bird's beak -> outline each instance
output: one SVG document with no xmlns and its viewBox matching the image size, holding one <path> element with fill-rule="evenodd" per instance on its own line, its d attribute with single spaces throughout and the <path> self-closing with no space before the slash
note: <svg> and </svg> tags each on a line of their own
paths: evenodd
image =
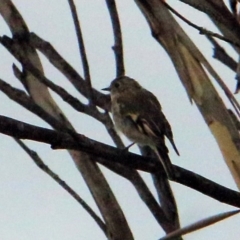
<svg viewBox="0 0 240 240">
<path fill-rule="evenodd" d="M 110 87 L 105 88 L 101 89 L 101 90 L 106 91 L 110 91 Z"/>
</svg>

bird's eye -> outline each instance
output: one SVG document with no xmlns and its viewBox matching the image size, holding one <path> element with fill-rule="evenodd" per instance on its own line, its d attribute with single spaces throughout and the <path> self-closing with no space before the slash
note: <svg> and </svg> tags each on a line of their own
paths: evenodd
<svg viewBox="0 0 240 240">
<path fill-rule="evenodd" d="M 114 84 L 115 88 L 119 88 L 120 84 L 117 82 Z"/>
</svg>

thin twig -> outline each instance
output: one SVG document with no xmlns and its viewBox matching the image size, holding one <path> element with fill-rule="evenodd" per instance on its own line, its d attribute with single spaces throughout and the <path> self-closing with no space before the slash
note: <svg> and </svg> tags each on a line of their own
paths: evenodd
<svg viewBox="0 0 240 240">
<path fill-rule="evenodd" d="M 122 38 L 121 27 L 120 23 L 117 9 L 116 5 L 115 0 L 106 0 L 106 2 L 111 19 L 112 26 L 113 30 L 114 40 L 115 42 L 113 48 L 115 54 L 116 68 L 116 76 L 121 76 L 125 74 L 124 62 L 124 58 Z"/>
<path fill-rule="evenodd" d="M 180 229 L 178 229 L 175 231 L 159 239 L 160 240 L 168 240 L 175 239 L 180 236 L 185 235 L 190 233 L 201 229 L 205 227 L 207 227 L 218 222 L 235 215 L 239 213 L 240 211 L 240 210 L 233 210 L 235 211 L 231 211 L 223 213 L 222 213 L 206 218 L 195 223 L 189 225 Z"/>
<path fill-rule="evenodd" d="M 89 98 L 86 83 L 84 80 L 74 68 L 56 51 L 50 43 L 45 41 L 35 34 L 31 32 L 30 37 L 30 41 L 31 45 L 42 53 L 53 65 L 56 68 L 66 77 L 81 94 L 87 98 Z M 104 94 L 100 92 L 95 89 L 93 89 L 93 102 L 98 106 L 106 110 L 110 110 L 110 96 Z"/>
<path fill-rule="evenodd" d="M 31 158 L 37 166 L 52 178 L 64 189 L 80 204 L 95 221 L 105 234 L 106 234 L 106 226 L 102 220 L 100 218 L 91 208 L 75 191 L 64 181 L 46 165 L 36 152 L 27 147 L 27 145 L 23 143 L 24 142 L 16 138 L 13 138 Z"/>
<path fill-rule="evenodd" d="M 207 37 L 214 47 L 214 53 L 213 57 L 215 58 L 228 67 L 237 74 L 236 75 L 235 79 L 237 80 L 237 82 L 235 90 L 235 94 L 238 93 L 239 89 L 239 81 L 237 68 L 238 64 L 232 57 L 228 55 L 224 48 L 220 46 L 216 40 L 210 36 L 207 36 Z M 240 110 L 235 104 L 235 100 L 234 102 L 231 98 L 229 99 L 235 110 L 238 115 L 239 116 L 240 116 L 239 112 Z"/>
<path fill-rule="evenodd" d="M 232 105 L 235 111 L 238 116 L 239 118 L 240 116 L 240 111 L 239 104 L 236 100 L 234 97 L 234 99 L 230 98 L 230 100 L 229 98 L 230 102 Z"/>
<path fill-rule="evenodd" d="M 189 25 L 194 28 L 198 30 L 200 34 L 204 35 L 208 35 L 214 37 L 215 37 L 229 43 L 238 47 L 240 47 L 240 44 L 225 37 L 221 35 L 208 30 L 193 23 L 184 17 L 175 10 L 168 4 L 164 1 L 162 1 L 165 6 L 173 13 L 182 20 Z"/>
<path fill-rule="evenodd" d="M 77 111 L 80 112 L 84 113 L 102 122 L 103 120 L 103 114 L 98 111 L 95 111 L 87 105 L 82 103 L 78 99 L 74 97 L 63 88 L 55 84 L 50 80 L 44 76 L 43 77 L 42 73 L 29 62 L 27 63 L 23 63 L 24 67 L 24 70 L 27 70 L 41 82 L 51 89 L 53 91 L 56 93 L 66 102 Z M 17 78 L 23 78 L 21 77 L 22 73 L 14 63 L 13 68 L 14 73 Z"/>
<path fill-rule="evenodd" d="M 215 58 L 228 67 L 233 71 L 236 72 L 237 67 L 237 63 L 232 57 L 228 55 L 224 48 L 212 37 L 207 35 L 207 39 L 213 44 L 214 48 L 214 53 L 213 57 Z"/>
<path fill-rule="evenodd" d="M 52 126 L 57 129 L 64 129 L 66 128 L 64 124 L 60 122 L 49 114 L 34 102 L 31 97 L 30 97 L 23 91 L 19 89 L 12 87 L 11 85 L 0 79 L 0 90 L 4 93 L 11 99 L 25 108 L 38 116 L 43 119 Z"/>
<path fill-rule="evenodd" d="M 228 109 L 228 112 L 234 124 L 238 131 L 240 131 L 240 122 L 236 115 L 234 113 L 231 109 Z"/>
<path fill-rule="evenodd" d="M 24 63 L 25 68 L 32 74 L 41 82 L 47 86 L 53 91 L 58 94 L 61 98 L 77 111 L 80 112 L 84 113 L 103 123 L 112 139 L 116 145 L 120 148 L 124 148 L 124 145 L 119 136 L 114 128 L 114 126 L 109 114 L 103 113 L 101 113 L 96 109 L 91 106 L 83 104 L 78 99 L 74 97 L 61 87 L 55 84 L 47 78 L 37 69 L 29 62 L 30 63 Z M 20 81 L 24 82 L 23 75 L 20 70 L 19 70 L 15 64 L 13 64 L 13 71 L 15 75 Z"/>
<path fill-rule="evenodd" d="M 92 104 L 93 94 L 92 87 L 91 78 L 90 74 L 88 61 L 85 47 L 83 37 L 81 28 L 80 23 L 77 12 L 76 7 L 73 0 L 68 0 L 74 24 L 78 42 L 78 45 L 82 62 L 84 75 L 84 79 L 85 79 L 88 90 L 89 103 Z"/>
<path fill-rule="evenodd" d="M 236 112 L 239 117 L 240 117 L 240 105 L 231 92 L 223 81 L 206 60 L 204 60 L 203 63 L 209 72 L 214 78 L 218 83 L 223 90 Z M 203 31 L 204 33 L 204 29 L 194 24 L 185 18 L 176 11 L 164 1 L 161 2 L 171 11 L 184 21 L 188 23 L 190 26 L 194 27 L 200 31 L 201 32 Z M 208 35 L 216 37 L 216 36 L 210 32 L 211 33 L 206 35 Z M 221 36 L 220 34 L 219 36 Z M 229 40 L 228 38 L 227 40 Z M 239 45 L 238 43 L 237 45 Z M 201 61 L 200 59 L 199 61 Z"/>
</svg>

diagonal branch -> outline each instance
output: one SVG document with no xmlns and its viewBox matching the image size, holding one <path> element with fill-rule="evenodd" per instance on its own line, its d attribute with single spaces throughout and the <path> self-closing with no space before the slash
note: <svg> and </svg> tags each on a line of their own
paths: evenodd
<svg viewBox="0 0 240 240">
<path fill-rule="evenodd" d="M 32 46 L 38 50 L 52 63 L 54 67 L 60 71 L 73 85 L 81 94 L 87 98 L 89 98 L 86 84 L 84 80 L 72 66 L 67 62 L 65 60 L 53 47 L 50 43 L 45 41 L 35 34 L 31 32 L 30 37 L 30 42 Z M 106 110 L 110 110 L 110 96 L 103 94 L 97 90 L 93 89 L 93 100 L 94 104 Z"/>
<path fill-rule="evenodd" d="M 66 129 L 65 125 L 60 122 L 53 117 L 45 111 L 42 108 L 32 101 L 32 98 L 28 96 L 25 92 L 16 88 L 14 88 L 9 84 L 0 79 L 0 90 L 5 93 L 8 97 L 19 104 L 24 107 L 31 112 L 43 119 L 52 126 L 57 129 Z"/>
<path fill-rule="evenodd" d="M 222 0 L 215 1 L 211 0 L 178 0 L 180 1 L 191 6 L 192 7 L 208 15 L 215 24 L 227 39 L 229 39 L 233 42 L 237 43 L 239 46 L 240 42 L 240 28 L 238 23 L 236 19 L 233 14 L 229 11 L 225 4 Z M 235 48 L 235 49 L 239 54 L 240 52 L 240 48 Z"/>
<path fill-rule="evenodd" d="M 207 227 L 218 222 L 235 215 L 239 213 L 240 211 L 240 210 L 233 210 L 235 211 L 224 212 L 226 213 L 221 213 L 217 215 L 206 218 L 195 223 L 189 225 L 180 229 L 178 229 L 175 231 L 159 239 L 160 240 L 167 240 L 176 239 L 176 237 L 191 233 L 192 232 L 199 230 L 205 227 Z"/>
<path fill-rule="evenodd" d="M 47 174 L 53 179 L 64 189 L 82 206 L 95 221 L 101 229 L 105 234 L 106 236 L 106 226 L 102 220 L 100 218 L 93 210 L 77 193 L 64 181 L 46 165 L 39 156 L 36 152 L 27 147 L 27 145 L 22 141 L 16 138 L 15 139 L 15 140 L 21 147 L 30 157 L 39 168 Z"/>
<path fill-rule="evenodd" d="M 157 174 L 163 174 L 163 170 L 158 161 L 154 158 L 145 157 L 135 154 L 127 152 L 93 140 L 81 135 L 78 135 L 79 140 L 77 143 L 66 133 L 34 126 L 29 124 L 6 117 L 0 115 L 0 132 L 6 135 L 21 139 L 27 139 L 44 143 L 49 144 L 55 149 L 71 149 L 83 151 L 88 154 L 95 156 L 99 156 L 93 159 L 107 167 L 108 167 L 108 162 L 119 163 L 127 167 L 136 169 Z M 240 208 L 240 193 L 225 187 L 197 174 L 177 166 L 174 166 L 177 173 L 176 179 L 174 181 L 196 190 L 221 202 Z"/>
<path fill-rule="evenodd" d="M 24 61 L 22 63 L 24 67 L 23 71 L 26 70 L 30 72 L 42 83 L 48 87 L 53 91 L 56 93 L 66 102 L 77 111 L 83 113 L 92 117 L 102 122 L 103 122 L 104 115 L 101 113 L 89 107 L 88 105 L 84 104 L 79 100 L 75 97 L 74 97 L 63 88 L 55 84 L 50 80 L 43 75 L 42 74 L 42 73 L 29 62 Z M 14 63 L 13 68 L 13 70 L 15 74 L 18 78 L 22 78 L 23 76 L 22 72 L 18 69 L 16 65 Z"/>
<path fill-rule="evenodd" d="M 207 61 L 202 57 L 201 56 L 202 59 L 201 60 L 211 75 L 212 75 L 219 85 L 223 90 L 238 115 L 239 117 L 240 115 L 240 106 L 238 102 L 233 95 L 227 86 L 224 82 L 213 69 Z M 208 38 L 212 37 L 217 37 L 220 39 L 230 43 L 236 46 L 240 46 L 240 43 L 235 41 L 233 41 L 229 38 L 227 38 L 218 34 L 214 33 L 211 32 L 205 29 L 194 24 L 185 18 L 181 15 L 165 2 L 163 0 L 163 5 L 164 5 L 171 11 L 180 18 L 188 24 L 193 27 L 199 30 L 200 32 L 200 34 L 205 34 Z"/>
<path fill-rule="evenodd" d="M 217 38 L 233 45 L 240 47 L 240 43 L 227 38 L 217 33 L 215 33 L 197 25 L 193 23 L 186 18 L 180 14 L 175 10 L 168 4 L 164 1 L 163 0 L 163 4 L 173 13 L 179 18 L 190 26 L 198 30 L 200 34 L 209 36 Z"/>
</svg>

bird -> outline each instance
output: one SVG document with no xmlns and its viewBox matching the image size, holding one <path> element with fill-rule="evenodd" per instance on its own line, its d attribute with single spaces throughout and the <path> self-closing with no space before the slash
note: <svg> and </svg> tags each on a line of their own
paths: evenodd
<svg viewBox="0 0 240 240">
<path fill-rule="evenodd" d="M 116 129 L 121 132 L 131 141 L 141 146 L 149 146 L 155 153 L 162 164 L 167 175 L 171 180 L 174 176 L 174 170 L 168 155 L 168 149 L 165 143 L 165 137 L 167 137 L 171 144 L 177 155 L 180 155 L 173 138 L 173 134 L 170 125 L 162 111 L 162 108 L 156 96 L 152 93 L 144 88 L 135 80 L 127 76 L 121 76 L 114 79 L 108 87 L 101 90 L 110 91 L 111 103 L 111 111 Z"/>
</svg>

